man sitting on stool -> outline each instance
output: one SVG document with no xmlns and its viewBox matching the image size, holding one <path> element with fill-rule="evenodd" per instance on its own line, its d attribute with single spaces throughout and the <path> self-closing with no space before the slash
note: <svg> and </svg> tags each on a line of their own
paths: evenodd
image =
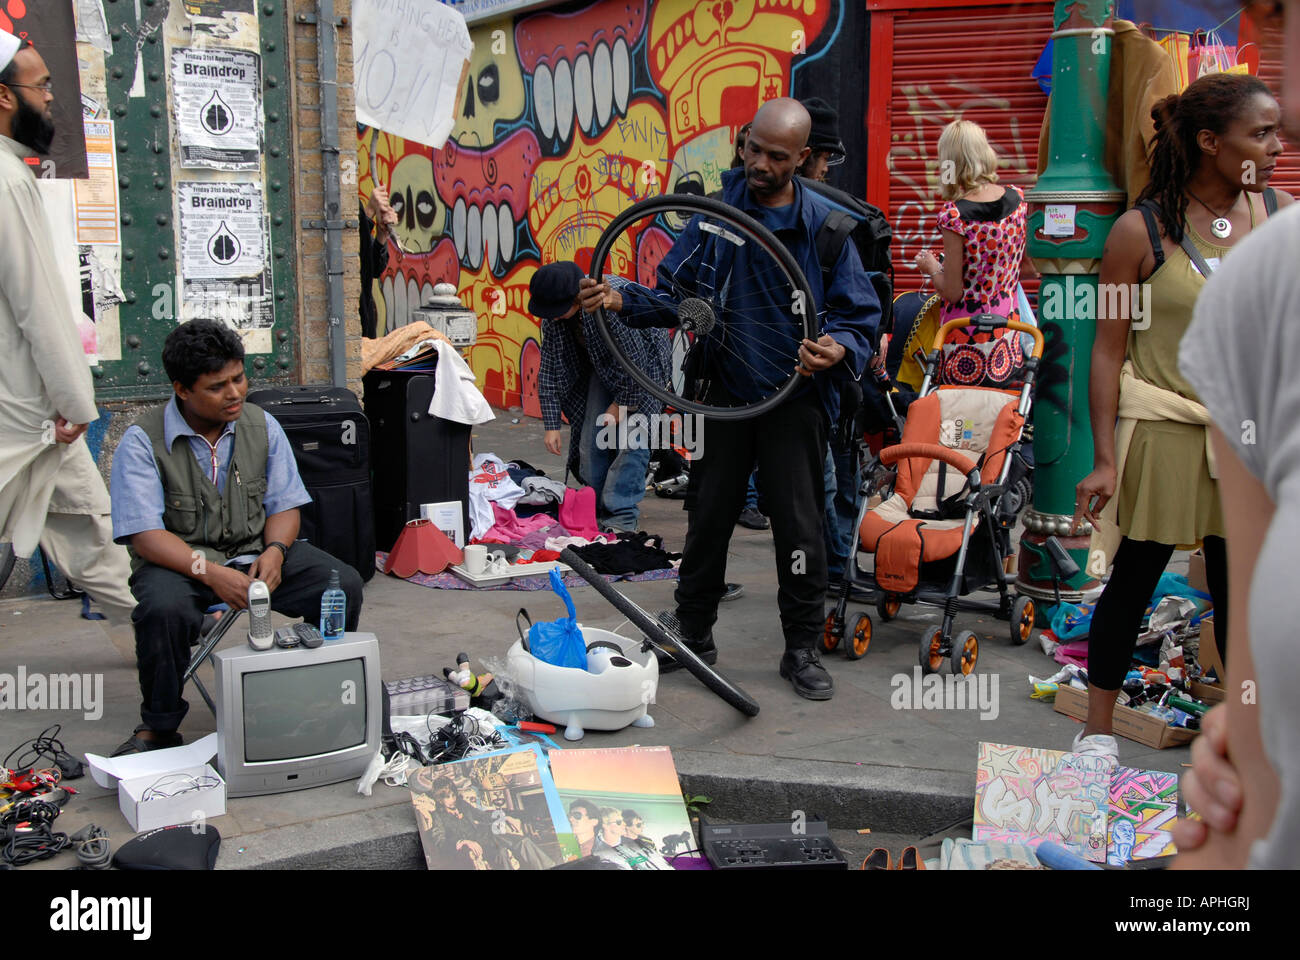
<svg viewBox="0 0 1300 960">
<path fill-rule="evenodd" d="M 181 695 L 192 647 L 198 640 L 206 608 L 223 601 L 233 610 L 246 608 L 250 582 L 260 578 L 271 591 L 272 609 L 287 616 L 319 622 L 320 601 L 332 570 L 338 570 L 347 601 L 346 630 L 356 631 L 362 600 L 362 581 L 354 569 L 306 542 L 294 543 L 299 531 L 299 507 L 312 500 L 302 484 L 288 439 L 274 418 L 244 400 L 248 390 L 242 341 L 232 329 L 218 321 L 196 320 L 179 325 L 164 341 L 163 364 L 174 390 L 174 398 L 142 415 L 125 433 L 115 452 L 110 486 L 114 539 L 129 547 L 133 572 L 129 583 L 137 603 L 133 616 L 142 700 L 141 724 L 113 756 L 180 745 L 178 728 L 189 707 Z"/>
</svg>

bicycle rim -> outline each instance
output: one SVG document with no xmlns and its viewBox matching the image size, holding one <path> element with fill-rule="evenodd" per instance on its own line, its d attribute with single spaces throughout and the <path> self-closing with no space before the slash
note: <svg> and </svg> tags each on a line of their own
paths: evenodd
<svg viewBox="0 0 1300 960">
<path fill-rule="evenodd" d="M 764 225 L 723 202 L 690 195 L 661 195 L 638 202 L 615 218 L 602 233 L 593 252 L 592 275 L 599 282 L 607 275 L 623 276 L 671 295 L 679 324 L 673 328 L 671 362 L 667 370 L 641 356 L 631 356 L 609 329 L 609 319 L 602 308 L 598 328 L 605 344 L 629 375 L 660 401 L 676 410 L 727 420 L 750 419 L 776 407 L 805 381 L 795 370 L 801 340 L 818 338 L 816 304 L 804 273 L 787 250 Z M 713 373 L 724 368 L 757 385 L 755 394 L 732 406 L 715 406 L 688 391 L 681 337 L 686 336 L 709 355 Z M 699 231 L 701 253 L 690 262 L 697 279 L 693 284 L 681 283 L 657 267 L 691 222 Z M 652 315 L 671 319 L 671 310 L 661 304 L 654 310 L 625 302 L 625 308 L 614 316 L 628 321 Z M 751 263 L 745 280 L 736 280 L 729 271 L 733 257 L 744 248 Z"/>
<path fill-rule="evenodd" d="M 614 588 L 569 547 L 561 552 L 560 559 L 593 587 L 635 626 L 653 644 L 671 655 L 712 692 L 746 716 L 756 716 L 760 709 L 759 704 L 742 688 L 719 673 L 698 657 L 677 635 L 629 598 Z"/>
</svg>

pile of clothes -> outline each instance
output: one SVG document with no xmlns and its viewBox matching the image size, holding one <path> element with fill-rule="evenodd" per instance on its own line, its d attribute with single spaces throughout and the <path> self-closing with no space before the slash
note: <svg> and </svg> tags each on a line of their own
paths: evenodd
<svg viewBox="0 0 1300 960">
<path fill-rule="evenodd" d="M 559 551 L 572 546 L 579 555 L 601 574 L 626 575 L 675 568 L 682 555 L 664 551 L 662 538 L 645 533 L 602 533 L 597 525 L 595 492 L 591 487 L 569 488 L 524 461 L 504 462 L 492 453 L 475 455 L 469 479 L 471 542 L 489 545 L 512 563 L 533 563 L 559 559 Z"/>
</svg>

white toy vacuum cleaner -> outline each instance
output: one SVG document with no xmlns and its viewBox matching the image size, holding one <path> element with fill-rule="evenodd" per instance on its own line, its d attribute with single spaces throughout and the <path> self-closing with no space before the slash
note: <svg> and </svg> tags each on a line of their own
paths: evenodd
<svg viewBox="0 0 1300 960">
<path fill-rule="evenodd" d="M 512 645 L 507 655 L 507 672 L 514 680 L 520 698 L 535 716 L 565 727 L 564 738 L 571 741 L 582 739 L 587 729 L 614 731 L 628 726 L 653 727 L 654 721 L 647 711 L 657 692 L 658 663 L 652 650 L 642 652 L 643 641 L 630 639 L 599 628 L 583 628 L 578 626 L 587 645 L 587 668 L 554 666 L 539 659 L 525 649 L 523 636 Z"/>
</svg>

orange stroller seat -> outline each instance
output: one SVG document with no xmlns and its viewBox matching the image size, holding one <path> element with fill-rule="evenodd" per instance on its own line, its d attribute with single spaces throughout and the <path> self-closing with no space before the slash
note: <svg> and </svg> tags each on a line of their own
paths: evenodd
<svg viewBox="0 0 1300 960">
<path fill-rule="evenodd" d="M 875 554 L 875 579 L 881 590 L 902 595 L 915 589 L 920 579 L 921 564 L 950 558 L 960 550 L 969 513 L 973 532 L 982 520 L 978 510 L 969 511 L 964 501 L 970 474 L 977 470 L 980 484 L 997 484 L 1008 449 L 1019 439 L 1025 418 L 1018 412 L 1019 394 L 995 388 L 943 386 L 910 404 L 900 444 L 881 453 L 883 464 L 898 463 L 897 476 L 892 496 L 865 513 L 860 529 L 862 551 Z"/>
</svg>

